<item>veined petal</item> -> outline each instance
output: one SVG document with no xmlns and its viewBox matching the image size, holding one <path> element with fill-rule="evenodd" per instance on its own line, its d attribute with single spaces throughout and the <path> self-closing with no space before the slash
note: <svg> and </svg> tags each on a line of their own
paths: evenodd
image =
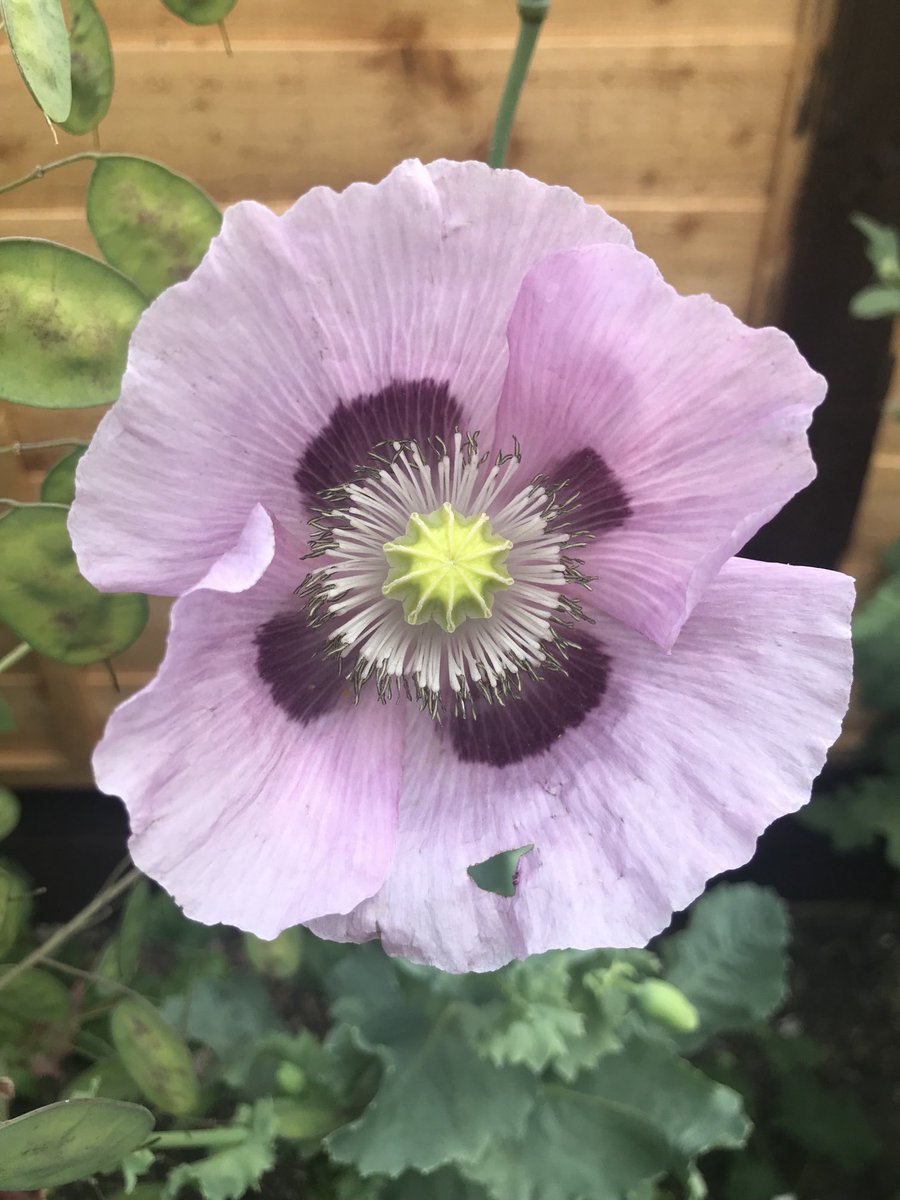
<svg viewBox="0 0 900 1200">
<path fill-rule="evenodd" d="M 605 692 L 595 709 L 544 753 L 504 769 L 459 761 L 451 739 L 437 735 L 407 739 L 396 859 L 383 889 L 350 915 L 313 922 L 314 931 L 333 938 L 362 941 L 379 933 L 387 951 L 454 971 L 495 969 L 510 959 L 554 948 L 643 945 L 701 891 L 707 879 L 750 858 L 758 836 L 771 821 L 802 806 L 840 728 L 848 699 L 851 655 L 848 625 L 854 585 L 845 575 L 809 569 L 734 560 L 725 565 L 686 624 L 670 655 L 619 622 L 599 617 L 594 634 L 610 660 Z M 466 868 L 504 850 L 533 846 L 520 862 L 516 895 L 508 899 L 478 890 Z"/>
<path fill-rule="evenodd" d="M 166 659 L 153 682 L 113 713 L 93 761 L 99 788 L 124 800 L 132 825 L 131 852 L 138 866 L 168 889 L 190 917 L 209 923 L 227 922 L 266 937 L 325 912 L 348 910 L 382 886 L 393 854 L 402 752 L 399 712 L 366 695 L 356 707 L 350 688 L 340 685 L 337 666 L 294 653 L 303 640 L 297 635 L 277 646 L 278 658 L 261 668 L 261 633 L 283 614 L 290 622 L 303 545 L 279 528 L 274 535 L 266 512 L 256 508 L 232 551 L 211 567 L 203 583 L 175 603 Z M 291 707 L 282 698 L 293 691 L 300 701 Z M 314 687 L 327 703 L 307 695 Z M 268 536 L 270 564 L 264 566 Z"/>
<path fill-rule="evenodd" d="M 514 171 L 493 171 L 481 163 L 403 163 L 378 185 L 355 184 L 342 193 L 316 187 L 279 218 L 258 204 L 244 202 L 226 211 L 222 231 L 191 278 L 163 293 L 144 314 L 132 339 L 121 398 L 107 414 L 81 463 L 70 526 L 81 570 L 98 588 L 181 595 L 233 544 L 257 501 L 296 531 L 306 519 L 305 498 L 296 478 L 305 451 L 337 412 L 353 414 L 375 396 L 388 405 L 397 391 L 425 382 L 429 397 L 442 392 L 470 429 L 490 430 L 507 360 L 505 331 L 521 281 L 534 262 L 561 248 L 607 241 L 631 242 L 624 227 L 565 188 L 551 188 Z M 373 428 L 393 439 L 418 435 L 415 411 L 409 431 L 366 411 Z"/>
<path fill-rule="evenodd" d="M 750 329 L 708 296 L 682 297 L 664 282 L 652 261 L 634 250 L 611 244 L 551 255 L 532 270 L 522 287 L 509 328 L 510 363 L 498 415 L 497 440 L 517 436 L 536 471 L 589 446 L 599 455 L 596 484 L 589 487 L 587 502 L 596 536 L 581 553 L 598 607 L 668 648 L 720 567 L 816 473 L 805 434 L 813 411 L 825 394 L 825 381 L 809 368 L 786 334 L 774 329 Z M 611 519 L 601 519 L 605 502 Z"/>
</svg>

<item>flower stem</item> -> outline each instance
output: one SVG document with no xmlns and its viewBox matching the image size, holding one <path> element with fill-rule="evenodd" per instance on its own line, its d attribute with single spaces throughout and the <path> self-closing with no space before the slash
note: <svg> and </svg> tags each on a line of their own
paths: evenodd
<svg viewBox="0 0 900 1200">
<path fill-rule="evenodd" d="M 517 5 L 520 22 L 518 38 L 499 105 L 487 160 L 489 166 L 496 168 L 503 166 L 505 162 L 513 123 L 520 96 L 539 35 L 549 9 L 550 0 L 519 0 Z"/>
<path fill-rule="evenodd" d="M 24 508 L 39 508 L 62 509 L 68 509 L 68 505 L 55 502 L 37 501 L 20 501 L 12 498 L 4 497 L 0 497 L 0 505 L 4 505 L 13 509 Z"/>
<path fill-rule="evenodd" d="M 14 666 L 31 652 L 32 647 L 26 642 L 22 642 L 0 659 L 0 674 Z"/>
<path fill-rule="evenodd" d="M 32 442 L 16 442 L 6 445 L 0 446 L 0 454 L 14 453 L 19 454 L 30 451 L 56 448 L 85 446 L 88 444 L 82 440 L 69 438 L 58 438 Z"/>
<path fill-rule="evenodd" d="M 154 1135 L 147 1146 L 155 1151 L 160 1150 L 223 1147 L 238 1145 L 248 1140 L 249 1130 L 244 1126 L 227 1126 L 206 1130 L 164 1131 Z"/>
<path fill-rule="evenodd" d="M 96 913 L 130 888 L 141 878 L 141 872 L 134 868 L 123 877 L 102 891 L 70 921 L 61 927 L 43 943 L 19 962 L 0 975 L 0 990 L 17 977 L 49 956 L 73 935 L 90 922 Z"/>
<path fill-rule="evenodd" d="M 28 174 L 6 184 L 0 185 L 0 195 L 11 191 L 30 182 L 41 178 L 53 170 L 78 162 L 91 160 L 95 161 L 104 156 L 95 152 L 81 152 L 44 165 L 38 165 Z"/>
<path fill-rule="evenodd" d="M 51 969 L 121 993 L 144 1003 L 146 999 L 139 993 L 118 980 L 110 979 L 95 972 L 81 969 L 49 957 L 44 953 L 42 960 L 43 965 Z"/>
</svg>

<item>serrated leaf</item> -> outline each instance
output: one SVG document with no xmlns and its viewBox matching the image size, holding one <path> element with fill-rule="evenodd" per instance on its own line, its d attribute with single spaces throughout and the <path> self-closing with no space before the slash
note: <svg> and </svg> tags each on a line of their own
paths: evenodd
<svg viewBox="0 0 900 1200">
<path fill-rule="evenodd" d="M 166 8 L 186 22 L 198 25 L 215 24 L 222 20 L 229 14 L 238 0 L 162 0 Z"/>
<path fill-rule="evenodd" d="M 232 1086 L 239 1087 L 243 1084 L 265 1036 L 285 1030 L 285 1026 L 275 1010 L 267 990 L 260 978 L 248 972 L 233 971 L 223 980 L 198 979 L 186 996 L 171 996 L 163 1003 L 162 1010 L 167 1020 L 182 1029 L 187 1037 L 209 1047 L 218 1058 L 223 1079 Z"/>
<path fill-rule="evenodd" d="M 89 183 L 86 203 L 87 219 L 98 246 L 108 262 L 133 280 L 147 297 L 153 297 L 190 274 L 204 256 L 212 239 L 221 229 L 222 216 L 212 200 L 191 181 L 148 159 L 122 155 L 107 155 L 98 161 Z"/>
<path fill-rule="evenodd" d="M 18 940 L 22 932 L 27 926 L 32 910 L 31 886 L 27 877 L 16 864 L 0 861 L 0 959 L 5 958 Z M 0 1002 L 4 993 L 0 992 Z"/>
<path fill-rule="evenodd" d="M 900 234 L 896 228 L 882 223 L 864 214 L 856 212 L 850 215 L 851 224 L 866 238 L 865 252 L 877 275 L 883 281 L 891 280 L 900 282 Z"/>
<path fill-rule="evenodd" d="M 479 1056 L 461 1027 L 462 1006 L 450 1001 L 436 1017 L 431 1019 L 401 1001 L 360 1015 L 359 1033 L 384 1062 L 384 1074 L 374 1098 L 359 1118 L 326 1139 L 331 1158 L 354 1165 L 362 1175 L 382 1174 L 396 1177 L 409 1168 L 429 1172 L 450 1162 L 478 1158 L 493 1137 L 517 1137 L 522 1131 L 532 1104 L 533 1083 L 527 1071 L 519 1067 L 495 1068 Z"/>
<path fill-rule="evenodd" d="M 25 1191 L 59 1186 L 114 1169 L 124 1156 L 145 1142 L 153 1127 L 152 1115 L 141 1106 L 108 1100 L 73 1100 L 50 1105 L 0 1125 L 0 1189 Z"/>
<path fill-rule="evenodd" d="M 173 1200 L 185 1186 L 194 1186 L 206 1200 L 238 1200 L 249 1190 L 256 1190 L 262 1176 L 274 1166 L 277 1125 L 273 1102 L 269 1099 L 258 1102 L 248 1116 L 246 1140 L 237 1145 L 190 1163 L 183 1163 L 170 1172 L 162 1194 L 162 1200 Z"/>
<path fill-rule="evenodd" d="M 114 81 L 114 68 L 110 42 L 105 23 L 93 0 L 69 0 L 71 19 L 70 35 L 72 104 L 69 114 L 62 126 L 69 134 L 80 135 L 93 130 L 107 114 L 112 97 Z"/>
<path fill-rule="evenodd" d="M 72 101 L 69 41 L 60 0 L 0 0 L 0 17 L 7 33 L 15 62 L 23 79 L 36 102 L 51 121 L 61 123 L 68 117 Z"/>
<path fill-rule="evenodd" d="M 110 1016 L 110 1030 L 113 1043 L 127 1070 L 145 1097 L 163 1112 L 176 1116 L 185 1116 L 195 1111 L 199 1105 L 200 1097 L 199 1085 L 190 1054 L 184 1042 L 158 1011 L 148 1002 L 128 998 L 116 1005 Z"/>
<path fill-rule="evenodd" d="M 139 1178 L 148 1171 L 155 1161 L 155 1154 L 151 1149 L 141 1148 L 133 1151 L 122 1160 L 120 1167 L 124 1181 L 124 1192 L 128 1195 L 134 1194 Z"/>
<path fill-rule="evenodd" d="M 87 446 L 77 446 L 52 466 L 42 480 L 40 496 L 42 501 L 46 502 L 70 505 L 74 499 L 75 491 L 75 474 L 79 462 L 87 450 Z"/>
<path fill-rule="evenodd" d="M 150 885 L 146 879 L 140 879 L 132 889 L 123 910 L 116 942 L 118 958 L 118 979 L 127 983 L 133 978 L 139 962 L 141 946 L 147 921 L 150 897 Z"/>
<path fill-rule="evenodd" d="M 132 282 L 102 262 L 58 244 L 37 239 L 0 239 L 0 395 L 16 403 L 45 408 L 77 408 L 113 402 L 119 393 L 129 339 L 147 300 Z"/>
<path fill-rule="evenodd" d="M 461 1173 L 485 1186 L 496 1200 L 618 1200 L 671 1170 L 685 1175 L 695 1157 L 710 1148 L 742 1146 L 749 1129 L 738 1094 L 712 1082 L 662 1046 L 635 1040 L 624 1051 L 606 1057 L 595 1071 L 580 1078 L 575 1085 L 547 1084 L 541 1089 L 522 1141 L 493 1140 L 481 1161 L 460 1164 Z"/>
<path fill-rule="evenodd" d="M 4 840 L 14 831 L 18 824 L 21 816 L 21 806 L 17 797 L 10 789 L 0 785 L 0 841 Z"/>
<path fill-rule="evenodd" d="M 80 575 L 67 528 L 67 512 L 63 509 L 24 508 L 13 511 L 0 521 L 0 561 L 4 562 L 0 580 L 0 621 L 36 650 L 67 665 L 84 665 L 109 658 L 130 646 L 142 632 L 148 618 L 147 598 L 141 595 L 100 593 Z"/>
<path fill-rule="evenodd" d="M 842 851 L 869 848 L 878 836 L 884 838 L 886 856 L 891 864 L 900 870 L 900 778 L 893 775 L 872 777 L 863 777 L 827 796 L 816 797 L 799 815 L 805 825 L 829 836 L 838 850 Z"/>
<path fill-rule="evenodd" d="M 863 319 L 878 319 L 900 315 L 900 284 L 878 284 L 865 287 L 853 296 L 848 310 L 855 317 Z"/>
<path fill-rule="evenodd" d="M 686 1050 L 698 1046 L 720 1031 L 743 1029 L 770 1016 L 786 995 L 786 951 L 788 928 L 786 909 L 774 893 L 751 884 L 721 885 L 699 899 L 692 908 L 688 928 L 664 941 L 661 953 L 667 966 L 666 978 L 686 996 L 700 1014 L 700 1026 L 696 1033 L 683 1034 L 678 1041 Z"/>
<path fill-rule="evenodd" d="M 900 710 L 900 575 L 894 575 L 885 581 L 854 614 L 852 625 L 856 677 L 862 686 L 863 699 L 869 705 L 876 708 Z"/>
<path fill-rule="evenodd" d="M 377 1194 L 379 1200 L 488 1200 L 488 1194 L 481 1186 L 464 1179 L 453 1169 L 445 1168 L 426 1176 L 408 1173 L 395 1181 L 386 1181 Z"/>
</svg>

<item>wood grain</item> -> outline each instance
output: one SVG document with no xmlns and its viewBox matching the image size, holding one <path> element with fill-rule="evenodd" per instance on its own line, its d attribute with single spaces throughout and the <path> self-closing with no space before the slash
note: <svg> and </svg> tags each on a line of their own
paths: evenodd
<svg viewBox="0 0 900 1200">
<path fill-rule="evenodd" d="M 453 36 L 514 37 L 517 22 L 513 0 L 378 0 L 246 0 L 240 0 L 225 24 L 233 45 L 257 39 L 369 40 L 412 43 Z M 737 32 L 762 30 L 790 34 L 796 25 L 798 0 L 747 0 L 743 3 L 715 0 L 554 0 L 543 36 L 669 37 L 675 35 L 695 36 L 698 31 Z M 107 0 L 101 6 L 115 45 L 125 41 L 150 39 L 161 45 L 173 42 L 209 43 L 222 49 L 218 28 L 189 26 L 177 19 L 156 0 Z"/>
<path fill-rule="evenodd" d="M 298 195 L 317 183 L 341 188 L 356 179 L 377 180 L 404 157 L 483 158 L 507 63 L 507 50 L 474 47 L 464 52 L 434 48 L 407 54 L 400 49 L 285 49 L 276 45 L 224 57 L 204 49 L 183 48 L 171 52 L 127 51 L 117 56 L 117 93 L 102 132 L 102 149 L 147 155 L 193 177 L 221 202 L 252 195 L 262 200 Z M 584 194 L 764 198 L 770 178 L 781 107 L 790 72 L 792 44 L 786 41 L 773 44 L 542 47 L 538 52 L 513 139 L 509 163 L 549 182 L 569 185 Z M 0 179 L 15 178 L 46 161 L 92 147 L 89 139 L 60 134 L 58 149 L 5 55 L 0 58 L 0 109 L 5 118 L 0 138 Z M 45 207 L 80 203 L 88 168 L 54 172 L 33 186 L 29 202 Z M 21 205 L 14 193 L 0 198 L 0 209 Z"/>
</svg>

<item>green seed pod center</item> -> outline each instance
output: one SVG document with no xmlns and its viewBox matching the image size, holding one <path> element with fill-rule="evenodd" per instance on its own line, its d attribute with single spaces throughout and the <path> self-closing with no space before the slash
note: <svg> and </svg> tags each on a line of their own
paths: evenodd
<svg viewBox="0 0 900 1200">
<path fill-rule="evenodd" d="M 402 601 L 406 622 L 417 625 L 433 620 L 447 632 L 452 632 L 468 617 L 489 618 L 495 592 L 514 583 L 504 566 L 513 542 L 494 535 L 486 513 L 465 518 L 447 502 L 427 516 L 415 512 L 410 516 L 405 535 L 383 546 L 390 569 L 382 589 L 383 593 Z"/>
</svg>

